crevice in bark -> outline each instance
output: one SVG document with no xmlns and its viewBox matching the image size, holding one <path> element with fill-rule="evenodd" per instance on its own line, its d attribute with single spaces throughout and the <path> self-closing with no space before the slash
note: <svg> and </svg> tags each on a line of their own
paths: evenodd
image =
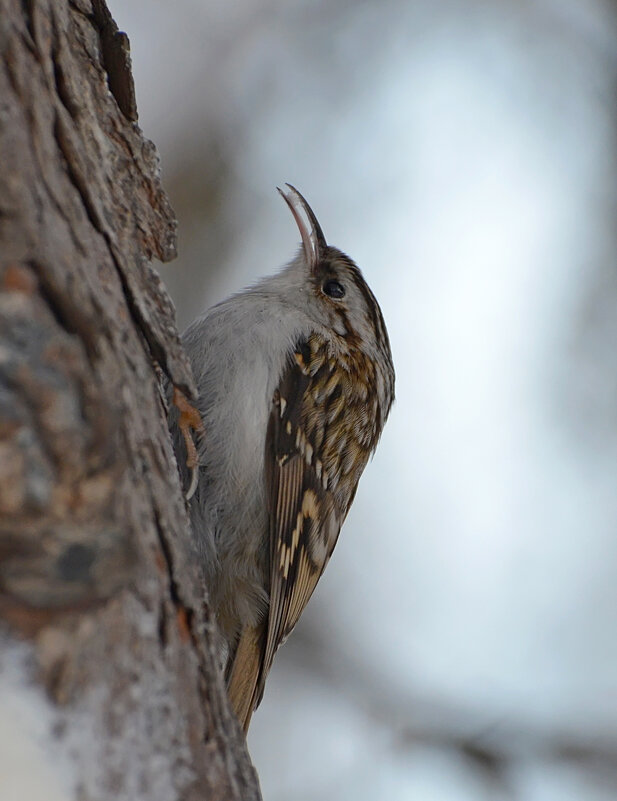
<svg viewBox="0 0 617 801">
<path fill-rule="evenodd" d="M 61 61 L 60 54 L 56 44 L 57 38 L 55 36 L 52 48 L 53 71 L 55 87 L 58 97 L 69 114 L 72 119 L 76 120 L 79 113 L 79 106 L 69 87 Z"/>
<path fill-rule="evenodd" d="M 158 620 L 158 637 L 163 651 L 165 650 L 169 642 L 167 631 L 167 627 L 169 623 L 165 599 L 159 603 Z"/>
<path fill-rule="evenodd" d="M 35 0 L 21 0 L 24 13 L 23 15 L 30 39 L 29 43 L 26 38 L 27 43 L 34 53 L 36 49 L 34 28 L 33 17 Z"/>
<path fill-rule="evenodd" d="M 87 178 L 77 166 L 77 159 L 66 125 L 60 114 L 56 111 L 54 126 L 54 135 L 65 161 L 68 176 L 80 196 L 84 210 L 93 227 L 98 231 L 105 240 L 109 254 L 113 262 L 133 319 L 139 328 L 149 352 L 150 358 L 160 364 L 164 369 L 169 378 L 173 381 L 173 377 L 168 362 L 168 352 L 158 339 L 153 335 L 151 326 L 142 312 L 128 281 L 125 270 L 118 259 L 108 231 L 99 216 L 96 206 L 91 197 Z M 178 382 L 181 388 L 190 398 L 194 397 L 194 388 L 185 382 Z M 142 266 L 144 270 L 152 270 L 145 262 Z"/>
<path fill-rule="evenodd" d="M 132 76 L 129 41 L 127 35 L 119 30 L 104 3 L 99 0 L 92 0 L 93 18 L 99 32 L 103 62 L 109 88 L 124 116 L 131 122 L 136 122 L 138 117 L 135 96 L 134 84 Z"/>
<path fill-rule="evenodd" d="M 36 275 L 39 291 L 46 303 L 49 310 L 60 327 L 70 334 L 78 336 L 85 348 L 91 362 L 98 357 L 97 341 L 99 332 L 91 317 L 78 308 L 72 300 L 66 296 L 61 287 L 55 285 L 48 271 L 36 260 L 32 259 L 27 264 Z"/>
<path fill-rule="evenodd" d="M 167 352 L 152 334 L 151 327 L 143 315 L 130 287 L 123 267 L 118 259 L 108 231 L 102 222 L 95 204 L 90 195 L 90 191 L 87 177 L 77 165 L 77 157 L 67 129 L 67 124 L 56 110 L 54 125 L 54 135 L 67 168 L 67 174 L 81 199 L 84 210 L 94 229 L 103 237 L 120 281 L 124 295 L 132 316 L 142 335 L 142 340 L 149 352 L 150 358 L 163 366 L 167 374 L 171 378 L 169 369 Z M 193 394 L 189 386 L 182 386 L 192 398 Z"/>
<path fill-rule="evenodd" d="M 91 200 L 88 184 L 88 179 L 77 166 L 78 158 L 70 140 L 66 125 L 60 114 L 56 110 L 53 133 L 59 148 L 64 158 L 68 176 L 80 196 L 84 210 L 94 228 L 101 234 L 105 236 L 95 205 Z"/>
<path fill-rule="evenodd" d="M 191 638 L 195 643 L 195 638 L 192 630 L 193 610 L 186 607 L 181 598 L 179 588 L 175 576 L 174 565 L 172 551 L 165 534 L 159 511 L 156 507 L 156 500 L 152 498 L 158 540 L 161 547 L 168 582 L 170 597 L 178 613 L 186 625 L 186 629 L 190 634 Z"/>
<path fill-rule="evenodd" d="M 142 335 L 148 350 L 151 362 L 161 365 L 169 379 L 173 382 L 173 375 L 169 363 L 168 352 L 159 340 L 153 334 L 152 329 L 142 311 L 129 284 L 125 271 L 118 261 L 113 252 L 113 247 L 109 246 L 110 252 L 120 280 L 123 292 L 132 316 Z M 190 398 L 195 398 L 196 392 L 192 384 L 177 382 L 181 389 L 187 393 Z M 152 271 L 148 264 L 143 264 L 144 269 Z"/>
</svg>

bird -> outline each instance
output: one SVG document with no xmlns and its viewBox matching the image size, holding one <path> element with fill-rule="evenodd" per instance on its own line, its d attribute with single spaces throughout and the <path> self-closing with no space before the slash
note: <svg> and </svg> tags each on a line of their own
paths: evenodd
<svg viewBox="0 0 617 801">
<path fill-rule="evenodd" d="M 330 558 L 355 495 L 360 475 L 375 449 L 394 400 L 395 376 L 389 339 L 381 308 L 356 264 L 338 248 L 328 245 L 316 216 L 302 194 L 289 183 L 279 190 L 299 229 L 301 244 L 296 256 L 284 268 L 212 307 L 189 326 L 182 337 L 198 390 L 196 408 L 203 423 L 197 444 L 197 467 L 188 502 L 192 533 L 218 630 L 217 648 L 231 706 L 246 734 L 277 651 L 297 623 Z M 170 421 L 183 482 L 189 481 L 186 455 L 176 417 Z"/>
</svg>

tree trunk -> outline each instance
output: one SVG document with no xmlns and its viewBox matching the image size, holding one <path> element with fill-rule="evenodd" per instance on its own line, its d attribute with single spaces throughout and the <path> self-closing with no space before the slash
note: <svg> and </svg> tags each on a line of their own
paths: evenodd
<svg viewBox="0 0 617 801">
<path fill-rule="evenodd" d="M 40 798 L 54 798 L 54 788 L 70 788 L 62 797 L 86 799 L 259 799 L 258 783 L 241 734 L 229 707 L 212 648 L 212 623 L 190 545 L 188 521 L 166 424 L 166 411 L 158 377 L 161 372 L 190 399 L 195 389 L 177 332 L 172 305 L 149 259 L 170 260 L 175 254 L 175 218 L 159 182 L 157 152 L 138 129 L 127 39 L 118 31 L 102 0 L 0 0 L 0 615 L 5 623 L 0 644 L 0 719 L 10 722 L 10 742 L 0 742 L 0 753 L 22 748 L 23 770 L 15 759 L 10 778 L 0 769 L 0 797 L 37 801 L 31 782 L 42 776 Z M 1 789 L 8 780 L 12 796 Z"/>
</svg>

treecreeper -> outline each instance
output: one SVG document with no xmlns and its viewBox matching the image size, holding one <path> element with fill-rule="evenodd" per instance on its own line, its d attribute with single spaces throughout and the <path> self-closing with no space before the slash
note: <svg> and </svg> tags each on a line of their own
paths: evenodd
<svg viewBox="0 0 617 801">
<path fill-rule="evenodd" d="M 195 320 L 182 336 L 198 388 L 197 408 L 204 424 L 197 443 L 197 461 L 192 478 L 176 414 L 170 418 L 181 475 L 186 486 L 193 534 L 219 631 L 219 651 L 232 707 L 246 732 L 260 698 L 277 649 L 294 628 L 328 562 L 357 489 L 359 478 L 379 439 L 394 398 L 394 372 L 388 334 L 379 305 L 356 264 L 340 250 L 328 244 L 310 205 L 290 184 L 282 194 L 298 226 L 303 243 L 296 257 L 281 271 L 219 303 Z"/>
</svg>

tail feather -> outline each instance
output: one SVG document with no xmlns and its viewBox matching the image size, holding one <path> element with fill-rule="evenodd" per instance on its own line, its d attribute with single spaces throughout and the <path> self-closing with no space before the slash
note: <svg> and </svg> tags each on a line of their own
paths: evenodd
<svg viewBox="0 0 617 801">
<path fill-rule="evenodd" d="M 227 690 L 232 707 L 246 734 L 248 730 L 252 714 L 261 699 L 263 691 L 263 682 L 261 678 L 265 646 L 265 622 L 256 627 L 245 627 L 242 631 L 235 652 L 228 668 L 227 683 Z"/>
</svg>

